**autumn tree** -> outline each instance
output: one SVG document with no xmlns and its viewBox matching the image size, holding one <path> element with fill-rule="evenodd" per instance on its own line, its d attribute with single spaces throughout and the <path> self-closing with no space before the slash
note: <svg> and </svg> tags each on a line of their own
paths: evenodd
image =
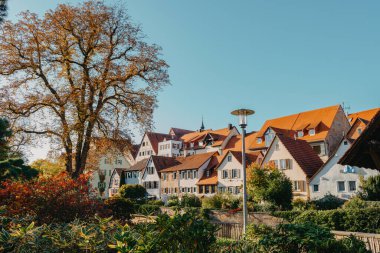
<svg viewBox="0 0 380 253">
<path fill-rule="evenodd" d="M 0 0 L 0 23 L 2 23 L 7 13 L 7 0 Z"/>
<path fill-rule="evenodd" d="M 131 126 L 137 125 L 142 129 L 151 128 L 153 111 L 157 104 L 157 93 L 161 88 L 169 83 L 167 64 L 161 57 L 161 47 L 145 41 L 140 27 L 132 23 L 124 8 L 105 5 L 102 1 L 87 1 L 78 5 L 61 4 L 54 10 L 50 10 L 42 17 L 30 12 L 23 12 L 19 21 L 14 23 L 9 21 L 4 22 L 0 31 L 0 76 L 7 77 L 7 82 L 0 90 L 0 113 L 6 116 L 12 123 L 14 133 L 21 136 L 47 137 L 57 150 L 63 150 L 65 154 L 65 166 L 68 173 L 77 178 L 84 170 L 93 138 L 128 139 Z"/>
</svg>

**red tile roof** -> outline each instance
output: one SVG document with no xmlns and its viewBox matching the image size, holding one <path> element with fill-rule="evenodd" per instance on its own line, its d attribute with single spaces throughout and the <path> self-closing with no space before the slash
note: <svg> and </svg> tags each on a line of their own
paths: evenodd
<svg viewBox="0 0 380 253">
<path fill-rule="evenodd" d="M 194 169 L 198 169 L 205 163 L 213 156 L 218 153 L 216 152 L 209 152 L 211 153 L 206 153 L 193 155 L 185 157 L 177 157 L 176 159 L 179 163 L 178 165 L 167 168 L 161 171 L 164 172 L 170 172 L 184 170 Z"/>
<path fill-rule="evenodd" d="M 265 132 L 268 128 L 272 128 L 276 133 L 280 133 L 289 136 L 293 137 L 294 133 L 297 131 L 306 129 L 319 128 L 315 135 L 311 136 L 307 134 L 299 138 L 300 139 L 308 141 L 315 141 L 324 140 L 327 136 L 328 132 L 332 125 L 335 117 L 338 112 L 342 107 L 339 105 L 338 105 L 312 110 L 278 118 L 267 120 L 257 134 L 257 137 L 263 137 Z M 253 142 L 249 148 L 253 150 L 256 149 L 265 148 L 265 143 L 264 139 L 261 143 Z"/>
<path fill-rule="evenodd" d="M 156 156 L 152 155 L 151 157 L 154 164 L 155 168 L 159 173 L 164 169 L 180 164 L 179 161 L 176 160 L 176 158 L 172 157 Z"/>
<path fill-rule="evenodd" d="M 277 135 L 277 136 L 288 151 L 307 176 L 312 177 L 324 163 L 320 158 L 314 151 L 312 148 L 306 141 L 297 139 L 297 140 L 281 135 Z"/>
<path fill-rule="evenodd" d="M 144 159 L 138 162 L 132 166 L 128 168 L 124 169 L 124 171 L 139 171 L 143 170 L 146 166 L 147 163 L 149 159 L 147 158 Z"/>
<path fill-rule="evenodd" d="M 210 161 L 202 177 L 196 184 L 197 185 L 216 185 L 218 182 L 218 178 L 217 167 L 219 164 L 222 158 L 222 156 L 213 156 Z M 207 171 L 210 171 L 211 173 L 207 178 Z"/>
<path fill-rule="evenodd" d="M 183 129 L 177 128 L 171 128 L 169 132 L 169 134 L 172 130 L 173 132 L 176 136 L 178 138 L 182 137 L 183 135 L 188 134 L 193 132 L 195 131 Z"/>
<path fill-rule="evenodd" d="M 168 134 L 157 133 L 151 132 L 147 132 L 146 134 L 156 154 L 158 154 L 158 143 L 161 142 L 165 139 L 167 140 L 171 140 L 172 138 L 172 136 Z"/>
</svg>

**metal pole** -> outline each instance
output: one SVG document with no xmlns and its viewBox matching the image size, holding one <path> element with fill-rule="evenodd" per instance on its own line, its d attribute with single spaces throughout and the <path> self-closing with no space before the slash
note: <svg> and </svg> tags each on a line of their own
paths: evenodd
<svg viewBox="0 0 380 253">
<path fill-rule="evenodd" d="M 242 130 L 242 157 L 243 177 L 243 233 L 245 234 L 248 221 L 247 198 L 247 194 L 246 179 L 246 165 L 245 146 L 245 136 L 246 134 L 244 125 L 241 126 Z"/>
</svg>

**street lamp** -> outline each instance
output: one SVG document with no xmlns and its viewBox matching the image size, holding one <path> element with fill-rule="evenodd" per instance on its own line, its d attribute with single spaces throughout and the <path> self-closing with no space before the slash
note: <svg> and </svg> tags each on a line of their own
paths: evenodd
<svg viewBox="0 0 380 253">
<path fill-rule="evenodd" d="M 245 145 L 245 136 L 246 134 L 245 129 L 247 125 L 247 116 L 251 115 L 255 113 L 253 110 L 245 109 L 239 109 L 231 112 L 232 115 L 239 116 L 239 124 L 242 130 L 242 159 L 243 179 L 243 230 L 244 234 L 246 233 L 246 229 L 248 220 L 247 199 L 246 175 L 246 166 Z"/>
</svg>

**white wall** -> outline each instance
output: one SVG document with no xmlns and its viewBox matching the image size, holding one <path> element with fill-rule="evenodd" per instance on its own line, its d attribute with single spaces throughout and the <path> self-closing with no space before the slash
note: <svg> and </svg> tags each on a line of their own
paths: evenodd
<svg viewBox="0 0 380 253">
<path fill-rule="evenodd" d="M 185 179 L 181 179 L 180 173 L 182 172 L 178 170 L 177 175 L 179 179 L 179 189 L 180 193 L 182 193 L 181 189 L 184 187 L 190 188 L 188 187 L 196 188 L 197 191 L 197 186 L 196 184 L 203 175 L 203 174 L 209 163 L 211 159 L 209 159 L 196 171 L 198 171 L 197 176 L 197 178 L 189 179 L 190 178 Z M 198 194 L 194 192 L 194 188 L 193 190 L 193 194 Z"/>
<path fill-rule="evenodd" d="M 152 155 L 156 155 L 152 146 L 147 135 L 148 134 L 145 134 L 139 148 L 139 150 L 136 156 L 136 160 L 135 158 L 136 163 L 146 158 L 149 158 L 151 154 Z M 145 144 L 145 145 L 143 144 L 144 142 Z"/>
<path fill-rule="evenodd" d="M 233 194 L 236 194 L 236 187 L 239 187 L 239 193 L 242 193 L 241 187 L 243 183 L 243 173 L 242 164 L 230 153 L 228 153 L 228 154 L 219 166 L 217 171 L 218 175 L 218 193 L 223 187 L 225 190 L 225 192 L 228 192 L 228 187 L 233 187 Z M 234 169 L 239 169 L 238 178 L 223 178 L 223 171 L 233 170 Z M 228 161 L 228 156 L 230 156 L 232 161 Z"/>
<path fill-rule="evenodd" d="M 364 169 L 366 168 L 351 167 L 354 169 L 354 173 L 345 171 L 345 166 L 336 163 L 339 161 L 339 160 L 349 148 L 350 146 L 349 142 L 345 141 L 342 142 L 337 151 L 333 156 L 324 166 L 312 179 L 309 187 L 311 199 L 316 199 L 324 197 L 325 195 L 329 193 L 343 199 L 348 199 L 356 195 L 359 189 L 360 183 L 360 178 L 362 175 L 365 179 L 371 176 L 379 174 L 378 170 Z M 345 187 L 345 191 L 339 192 L 338 189 L 338 181 L 344 181 Z M 350 191 L 349 186 L 349 181 L 356 181 L 356 191 Z M 318 185 L 318 191 L 314 191 L 314 185 Z"/>
<path fill-rule="evenodd" d="M 109 190 L 108 192 L 110 180 L 112 173 L 115 168 L 128 168 L 131 166 L 127 159 L 122 155 L 109 154 L 102 157 L 99 162 L 99 166 L 98 171 L 94 171 L 92 176 L 90 182 L 92 186 L 96 191 L 98 194 L 99 172 L 100 170 L 100 172 L 105 174 L 105 180 L 106 186 L 103 198 L 108 198 L 109 196 Z M 115 161 L 121 161 L 121 164 L 118 162 Z"/>
<path fill-rule="evenodd" d="M 157 188 L 153 189 L 146 189 L 149 195 L 156 196 L 157 199 L 159 199 L 161 195 L 160 194 L 161 190 L 160 183 L 160 178 L 155 167 L 154 166 L 154 162 L 153 164 L 152 159 L 150 159 L 147 164 L 147 165 L 144 170 L 141 182 L 141 183 L 143 186 L 145 181 L 146 182 L 152 181 L 150 182 L 156 181 L 157 183 Z M 148 174 L 148 167 L 153 167 L 153 174 Z"/>
<path fill-rule="evenodd" d="M 182 146 L 182 141 L 171 140 L 167 140 L 167 141 L 160 142 L 158 145 L 158 154 L 159 156 L 174 157 L 180 156 L 180 150 Z"/>
<path fill-rule="evenodd" d="M 267 153 L 264 159 L 263 164 L 266 164 L 270 162 L 268 161 L 274 160 L 278 160 L 278 164 L 280 164 L 280 159 L 291 159 L 292 161 L 292 169 L 284 169 L 286 170 L 278 169 L 281 171 L 292 181 L 306 181 L 305 191 L 303 192 L 297 191 L 293 191 L 293 194 L 295 198 L 307 198 L 307 187 L 308 189 L 306 175 L 299 165 L 297 163 L 293 158 L 286 148 L 281 142 L 278 137 L 275 137 L 272 144 L 270 149 L 268 149 Z M 276 145 L 278 145 L 278 150 L 276 150 Z"/>
</svg>

